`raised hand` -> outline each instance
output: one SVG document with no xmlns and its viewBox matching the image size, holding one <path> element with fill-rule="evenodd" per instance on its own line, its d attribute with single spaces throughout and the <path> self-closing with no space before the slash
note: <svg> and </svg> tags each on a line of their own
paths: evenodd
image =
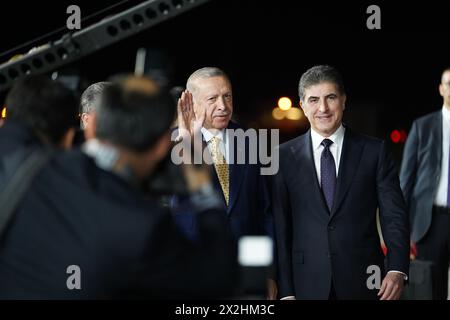
<svg viewBox="0 0 450 320">
<path fill-rule="evenodd" d="M 194 134 L 200 132 L 206 117 L 206 110 L 201 111 L 197 110 L 194 110 L 194 106 L 192 94 L 186 89 L 178 100 L 177 106 L 178 118 L 178 127 L 181 135 L 184 139 L 189 134 L 192 138 Z"/>
</svg>

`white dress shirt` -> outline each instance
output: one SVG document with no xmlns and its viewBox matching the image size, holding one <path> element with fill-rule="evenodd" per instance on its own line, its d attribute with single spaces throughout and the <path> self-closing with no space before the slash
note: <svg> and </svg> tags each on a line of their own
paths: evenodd
<svg viewBox="0 0 450 320">
<path fill-rule="evenodd" d="M 227 136 L 225 128 L 219 131 L 215 135 L 207 129 L 202 127 L 201 131 L 204 139 L 207 143 L 208 149 L 211 152 L 210 142 L 212 138 L 216 136 L 219 140 L 219 147 L 221 152 L 224 156 L 226 163 L 228 164 L 230 163 L 229 158 L 229 139 Z"/>
<path fill-rule="evenodd" d="M 339 171 L 340 157 L 342 152 L 342 148 L 344 140 L 345 129 L 341 124 L 337 130 L 329 137 L 324 137 L 315 131 L 311 127 L 311 134 L 313 153 L 315 166 L 318 180 L 321 186 L 321 166 L 320 168 L 321 160 L 321 155 L 324 148 L 321 144 L 323 140 L 326 138 L 334 142 L 330 146 L 330 151 L 332 154 L 335 162 L 336 170 L 336 177 Z"/>
<path fill-rule="evenodd" d="M 439 182 L 436 195 L 434 200 L 434 204 L 438 206 L 447 206 L 448 176 L 449 172 L 448 169 L 450 142 L 450 111 L 443 105 L 442 112 L 442 149 L 441 166 Z"/>
</svg>

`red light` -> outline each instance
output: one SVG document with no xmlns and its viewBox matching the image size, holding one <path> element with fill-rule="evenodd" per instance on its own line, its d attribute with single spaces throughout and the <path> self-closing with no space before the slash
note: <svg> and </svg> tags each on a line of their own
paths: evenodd
<svg viewBox="0 0 450 320">
<path fill-rule="evenodd" d="M 395 130 L 394 129 L 391 133 L 390 137 L 392 141 L 392 142 L 397 143 L 399 143 L 401 140 L 402 136 L 400 132 L 401 131 Z"/>
</svg>

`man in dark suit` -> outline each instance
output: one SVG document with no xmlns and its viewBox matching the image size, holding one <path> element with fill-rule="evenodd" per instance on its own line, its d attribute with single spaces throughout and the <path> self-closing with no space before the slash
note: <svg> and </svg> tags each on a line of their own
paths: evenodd
<svg viewBox="0 0 450 320">
<path fill-rule="evenodd" d="M 173 100 L 169 93 L 159 88 L 150 80 L 142 78 L 128 78 L 105 89 L 97 115 L 93 119 L 98 139 L 90 139 L 82 149 L 56 155 L 38 174 L 19 205 L 0 242 L 0 299 L 84 299 L 150 297 L 154 298 L 219 297 L 231 295 L 235 285 L 236 263 L 235 250 L 231 236 L 226 230 L 226 222 L 220 209 L 220 201 L 202 170 L 188 168 L 187 182 L 194 206 L 199 216 L 200 241 L 196 245 L 186 240 L 176 228 L 170 213 L 160 208 L 154 197 L 145 190 L 148 179 L 170 148 L 169 126 L 175 116 Z M 21 92 L 25 96 L 34 96 L 29 92 Z"/>
<path fill-rule="evenodd" d="M 373 299 L 399 299 L 409 267 L 409 242 L 408 219 L 394 163 L 383 141 L 355 133 L 342 124 L 342 120 L 346 97 L 341 76 L 335 68 L 328 66 L 315 66 L 304 73 L 300 79 L 299 92 L 302 108 L 311 125 L 311 129 L 307 133 L 281 145 L 279 150 L 280 168 L 274 178 L 272 202 L 277 243 L 278 263 L 278 286 L 282 299 Z M 388 248 L 386 267 L 375 220 L 378 207 L 383 235 Z M 384 277 L 381 284 L 380 273 Z"/>
<path fill-rule="evenodd" d="M 178 123 L 180 132 L 190 132 L 194 130 L 201 130 L 202 138 L 211 156 L 214 168 L 213 172 L 214 186 L 222 196 L 223 207 L 227 211 L 227 215 L 233 235 L 237 239 L 244 235 L 252 235 L 271 234 L 271 216 L 269 210 L 269 199 L 266 181 L 261 174 L 259 164 L 252 164 L 247 161 L 241 163 L 237 161 L 239 155 L 245 153 L 248 161 L 250 149 L 249 141 L 245 141 L 244 145 L 238 143 L 237 137 L 230 136 L 235 140 L 231 141 L 227 129 L 237 130 L 243 128 L 231 121 L 233 111 L 232 90 L 228 76 L 221 70 L 213 67 L 207 67 L 195 71 L 189 78 L 187 82 L 187 90 L 183 92 L 179 101 L 180 114 Z M 195 236 L 195 218 L 191 215 L 186 215 L 182 209 L 176 216 L 184 231 Z M 175 202 L 175 208 L 179 205 Z"/>
<path fill-rule="evenodd" d="M 434 287 L 434 298 L 443 300 L 447 299 L 448 292 L 448 274 L 450 254 L 450 210 L 449 181 L 450 117 L 450 68 L 446 68 L 442 74 L 439 91 L 443 99 L 443 106 L 441 110 L 431 113 L 416 120 L 413 124 L 405 146 L 400 174 L 400 182 L 409 210 L 411 226 L 411 237 L 412 245 L 416 244 L 417 250 L 417 258 L 432 261 L 436 264 Z"/>
<path fill-rule="evenodd" d="M 197 70 L 188 78 L 186 86 L 187 90 L 181 94 L 178 104 L 179 111 L 178 124 L 181 138 L 184 132 L 201 131 L 203 143 L 211 156 L 214 168 L 213 173 L 214 187 L 222 196 L 223 207 L 226 212 L 230 228 L 236 240 L 245 235 L 267 235 L 272 236 L 272 219 L 269 204 L 269 192 L 265 178 L 261 173 L 261 167 L 259 163 L 253 164 L 249 162 L 251 148 L 249 139 L 242 145 L 237 137 L 229 134 L 231 130 L 243 129 L 231 120 L 233 109 L 233 100 L 231 83 L 227 75 L 220 69 L 213 67 L 206 67 Z M 197 227 L 195 216 L 189 213 L 189 204 L 180 197 L 175 197 L 172 203 L 177 221 L 181 229 L 191 237 L 195 239 Z M 244 154 L 246 155 L 245 161 L 238 162 L 238 157 Z"/>
</svg>

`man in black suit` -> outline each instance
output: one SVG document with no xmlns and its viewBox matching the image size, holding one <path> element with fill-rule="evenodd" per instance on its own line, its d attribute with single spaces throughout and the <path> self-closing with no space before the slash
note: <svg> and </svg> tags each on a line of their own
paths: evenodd
<svg viewBox="0 0 450 320">
<path fill-rule="evenodd" d="M 408 219 L 394 163 L 383 141 L 355 133 L 342 124 L 342 120 L 346 97 L 341 76 L 335 68 L 328 66 L 315 66 L 304 73 L 300 79 L 299 92 L 302 108 L 311 125 L 311 129 L 306 133 L 280 146 L 280 169 L 274 178 L 272 199 L 278 252 L 278 285 L 282 299 L 371 299 L 399 299 L 409 267 L 409 242 Z M 376 215 L 378 207 L 383 235 L 388 248 L 386 267 L 376 223 Z M 384 278 L 374 282 L 372 275 L 381 276 L 372 270 L 379 270 Z"/>
<path fill-rule="evenodd" d="M 187 183 L 195 209 L 199 216 L 200 240 L 196 245 L 185 239 L 176 228 L 170 213 L 159 207 L 157 202 L 145 188 L 148 179 L 170 148 L 169 127 L 175 115 L 173 100 L 169 93 L 159 88 L 151 80 L 131 77 L 111 86 L 104 91 L 98 112 L 93 119 L 98 139 L 90 139 L 82 149 L 56 155 L 38 174 L 19 205 L 1 238 L 0 247 L 0 299 L 79 299 L 150 297 L 154 298 L 217 297 L 232 295 L 235 284 L 236 264 L 235 249 L 230 235 L 226 230 L 226 221 L 220 209 L 220 199 L 214 193 L 208 177 L 203 170 L 187 168 Z M 37 96 L 35 87 L 21 92 L 27 103 Z"/>
<path fill-rule="evenodd" d="M 417 245 L 417 258 L 434 262 L 436 267 L 433 298 L 443 300 L 447 299 L 448 292 L 448 274 L 450 254 L 450 211 L 449 180 L 450 118 L 450 68 L 446 68 L 442 74 L 439 91 L 444 100 L 442 109 L 424 116 L 414 121 L 405 146 L 400 174 L 400 182 L 408 206 L 411 225 L 411 237 L 412 245 Z"/>
</svg>

